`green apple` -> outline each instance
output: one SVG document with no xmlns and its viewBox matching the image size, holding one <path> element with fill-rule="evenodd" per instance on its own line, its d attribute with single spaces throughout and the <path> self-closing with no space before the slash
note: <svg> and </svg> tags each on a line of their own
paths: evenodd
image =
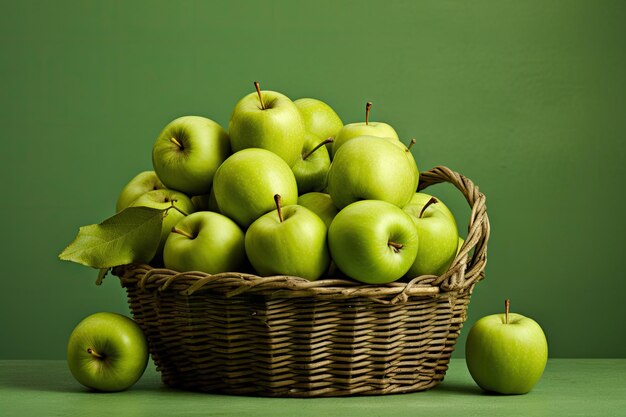
<svg viewBox="0 0 626 417">
<path fill-rule="evenodd" d="M 159 179 L 154 171 L 144 171 L 135 176 L 122 190 L 116 204 L 116 212 L 119 212 L 129 206 L 140 196 L 146 192 L 166 188 Z"/>
<path fill-rule="evenodd" d="M 196 212 L 201 211 L 210 211 L 220 213 L 216 201 L 214 192 L 212 187 L 210 192 L 206 194 L 191 197 L 191 200 L 194 205 Z"/>
<path fill-rule="evenodd" d="M 244 233 L 235 222 L 220 214 L 208 211 L 192 213 L 180 221 L 173 228 L 166 241 L 163 253 L 165 267 L 178 271 L 200 271 L 210 274 L 239 271 L 245 263 Z"/>
<path fill-rule="evenodd" d="M 298 199 L 297 204 L 306 208 L 312 211 L 322 219 L 328 228 L 332 222 L 338 211 L 331 199 L 329 194 L 318 192 L 310 192 L 299 196 Z"/>
<path fill-rule="evenodd" d="M 296 180 L 291 169 L 284 160 L 272 152 L 264 149 L 248 148 L 237 152 L 228 158 L 220 167 L 216 173 L 214 180 L 213 188 L 217 205 L 221 213 L 232 219 L 245 229 L 255 220 L 264 214 L 275 209 L 274 194 L 281 194 L 285 205 L 297 204 L 298 193 Z"/>
<path fill-rule="evenodd" d="M 330 259 L 327 243 L 327 229 L 324 223 L 316 214 L 304 207 L 296 205 L 281 206 L 280 195 L 275 195 L 275 202 L 277 209 L 262 216 L 251 224 L 245 235 L 245 247 L 248 258 L 255 270 L 262 276 L 279 275 L 285 275 L 301 277 L 310 280 L 315 280 L 322 276 L 328 269 Z"/>
<path fill-rule="evenodd" d="M 414 172 L 414 176 L 415 182 L 413 189 L 414 191 L 417 190 L 418 185 L 419 181 L 419 170 L 416 162 L 412 153 L 410 149 L 415 143 L 415 139 L 412 139 L 409 145 L 407 146 L 399 140 L 393 140 L 389 138 L 386 138 L 392 143 L 402 149 L 408 160 L 409 164 L 412 168 Z"/>
<path fill-rule="evenodd" d="M 538 381 L 542 375 L 546 365 L 548 356 L 548 347 L 545 335 L 539 324 L 532 319 L 519 314 L 509 313 L 509 300 L 505 301 L 505 314 L 496 314 L 484 317 L 477 321 L 471 329 L 467 337 L 465 353 L 468 368 L 473 379 L 483 390 L 504 394 L 523 394 L 529 392 Z"/>
<path fill-rule="evenodd" d="M 72 374 L 80 383 L 89 388 L 97 391 L 112 392 L 125 390 L 137 382 L 142 375 L 147 365 L 148 357 L 148 346 L 145 338 L 140 328 L 133 320 L 120 314 L 107 312 L 99 312 L 91 315 L 81 321 L 75 328 L 69 338 L 67 346 L 67 363 Z"/>
<path fill-rule="evenodd" d="M 334 139 L 336 135 L 343 127 L 343 123 L 335 111 L 326 103 L 317 99 L 309 98 L 301 98 L 294 101 L 294 103 L 300 112 L 303 120 L 306 131 L 312 133 L 321 139 L 330 138 Z M 332 151 L 332 143 L 327 143 L 326 146 L 329 153 Z"/>
<path fill-rule="evenodd" d="M 208 194 L 197 195 L 190 198 L 194 206 L 194 210 L 195 212 L 202 211 L 210 211 L 209 206 L 210 198 L 210 193 L 206 193 Z"/>
<path fill-rule="evenodd" d="M 403 207 L 413 196 L 417 182 L 417 171 L 401 148 L 386 140 L 370 136 L 362 136 L 349 141 L 338 151 L 328 173 L 328 191 L 335 205 L 340 209 L 358 200 L 381 200 L 389 202 L 399 207 Z"/>
<path fill-rule="evenodd" d="M 249 148 L 262 148 L 273 152 L 282 158 L 291 168 L 297 161 L 303 148 L 305 129 L 303 120 L 296 105 L 287 97 L 280 93 L 272 91 L 261 91 L 257 83 L 255 81 L 256 92 L 245 96 L 237 104 L 233 111 L 229 125 L 229 131 L 233 152 Z"/>
<path fill-rule="evenodd" d="M 152 155 L 154 169 L 160 179 L 168 188 L 177 190 L 190 195 L 199 195 L 208 193 L 215 172 L 219 166 L 231 153 L 230 141 L 227 133 L 220 125 L 210 119 L 198 116 L 184 116 L 174 120 L 165 127 L 154 143 Z"/>
<path fill-rule="evenodd" d="M 416 204 L 402 209 L 413 218 L 419 239 L 419 246 L 415 260 L 407 273 L 408 279 L 423 275 L 440 275 L 447 271 L 456 255 L 458 244 L 458 233 L 455 221 L 450 219 L 444 212 L 435 208 L 438 203 L 437 199 L 433 197 L 418 212 L 414 211 Z"/>
<path fill-rule="evenodd" d="M 216 201 L 214 189 L 212 188 L 209 194 L 208 201 L 208 210 L 211 211 L 218 213 L 221 213 L 218 206 Z"/>
<path fill-rule="evenodd" d="M 407 211 L 412 215 L 417 216 L 422 209 L 433 197 L 432 195 L 421 192 L 416 192 L 409 201 L 403 208 Z M 449 219 L 456 223 L 455 217 L 447 206 L 438 198 L 438 202 L 432 206 L 433 208 L 443 212 Z"/>
<path fill-rule="evenodd" d="M 411 217 L 395 205 L 387 202 L 375 200 L 363 200 L 351 204 L 340 211 L 332 222 L 328 232 L 328 242 L 332 258 L 340 270 L 353 279 L 370 284 L 382 284 L 394 281 L 402 277 L 408 270 L 414 261 L 418 250 L 418 235 Z"/>
<path fill-rule="evenodd" d="M 292 170 L 296 179 L 299 193 L 303 194 L 308 192 L 319 191 L 323 190 L 326 186 L 326 182 L 328 171 L 330 167 L 330 159 L 328 151 L 324 145 L 332 142 L 332 137 L 322 141 L 314 134 L 307 132 L 305 135 L 305 141 L 303 149 L 297 162 L 293 165 Z"/>
<path fill-rule="evenodd" d="M 398 134 L 396 132 L 391 126 L 386 123 L 380 122 L 369 122 L 369 115 L 372 104 L 370 101 L 366 105 L 366 109 L 365 122 L 352 123 L 344 126 L 336 135 L 332 146 L 331 159 L 333 159 L 339 148 L 352 139 L 361 136 L 371 136 L 383 138 L 388 138 L 392 140 L 399 140 Z"/>
<path fill-rule="evenodd" d="M 460 251 L 465 241 L 462 237 L 459 236 L 458 238 L 458 242 L 456 254 L 457 256 Z"/>
<path fill-rule="evenodd" d="M 165 189 L 150 191 L 137 198 L 130 206 L 141 206 L 154 208 L 164 210 L 172 207 L 172 201 L 177 210 L 172 208 L 165 212 L 163 220 L 160 241 L 155 257 L 157 260 L 161 258 L 163 248 L 171 230 L 185 215 L 182 213 L 189 214 L 195 211 L 195 207 L 189 197 L 182 193 L 171 190 Z"/>
</svg>

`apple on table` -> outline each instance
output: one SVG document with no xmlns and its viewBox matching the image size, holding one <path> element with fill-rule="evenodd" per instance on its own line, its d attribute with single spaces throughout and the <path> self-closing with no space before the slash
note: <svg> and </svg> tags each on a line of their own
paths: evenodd
<svg viewBox="0 0 626 417">
<path fill-rule="evenodd" d="M 505 302 L 505 313 L 486 316 L 477 321 L 472 327 L 467 337 L 465 353 L 467 366 L 474 381 L 484 390 L 504 394 L 524 394 L 529 392 L 541 378 L 548 359 L 548 347 L 545 335 L 539 324 L 532 319 L 516 313 L 509 313 L 510 302 L 507 298 Z"/>
<path fill-rule="evenodd" d="M 99 312 L 91 315 L 81 321 L 75 328 L 69 338 L 67 346 L 67 362 L 72 375 L 83 385 L 94 390 L 106 392 L 115 392 L 127 389 L 137 382 L 145 370 L 148 360 L 148 347 L 146 339 L 140 328 L 132 319 L 116 313 L 106 312 Z"/>
</svg>

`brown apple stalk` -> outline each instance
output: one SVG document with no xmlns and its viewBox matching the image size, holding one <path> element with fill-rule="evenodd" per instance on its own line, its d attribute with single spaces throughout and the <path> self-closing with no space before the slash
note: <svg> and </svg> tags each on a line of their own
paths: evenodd
<svg viewBox="0 0 626 417">
<path fill-rule="evenodd" d="M 435 197 L 431 197 L 428 201 L 424 206 L 420 212 L 418 217 L 421 219 L 425 211 L 429 206 L 433 204 L 438 203 L 438 201 Z"/>
<path fill-rule="evenodd" d="M 335 140 L 331 137 L 329 137 L 317 145 L 310 151 L 303 156 L 303 160 L 305 160 L 318 149 L 323 146 L 329 143 L 333 143 L 334 141 Z"/>
<path fill-rule="evenodd" d="M 281 200 L 281 196 L 279 194 L 275 194 L 274 197 L 275 202 L 277 209 L 279 221 L 282 223 L 283 222 L 283 218 L 281 204 L 280 205 Z"/>
<path fill-rule="evenodd" d="M 254 81 L 254 85 L 258 95 L 262 111 L 263 110 L 267 109 L 266 108 L 263 102 L 261 92 L 259 83 L 256 81 Z"/>
<path fill-rule="evenodd" d="M 505 301 L 505 324 L 509 324 L 509 315 L 510 305 L 510 301 L 511 300 L 507 299 Z"/>
</svg>

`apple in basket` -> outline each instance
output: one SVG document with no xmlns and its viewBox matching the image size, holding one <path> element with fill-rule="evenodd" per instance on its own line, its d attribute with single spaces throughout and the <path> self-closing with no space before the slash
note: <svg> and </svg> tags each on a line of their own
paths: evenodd
<svg viewBox="0 0 626 417">
<path fill-rule="evenodd" d="M 413 264 L 407 273 L 407 277 L 411 278 L 423 275 L 441 275 L 449 268 L 457 253 L 458 239 L 457 227 L 453 217 L 447 215 L 444 211 L 437 208 L 440 203 L 435 197 L 431 197 L 423 204 L 416 203 L 405 206 L 403 210 L 412 216 L 419 238 L 419 246 L 417 255 Z"/>
<path fill-rule="evenodd" d="M 351 204 L 340 211 L 333 220 L 329 229 L 328 236 L 329 248 L 333 259 L 340 270 L 347 275 L 356 280 L 371 284 L 381 284 L 394 281 L 403 276 L 414 262 L 418 249 L 418 235 L 413 221 L 409 215 L 396 206 L 387 202 L 375 200 L 363 200 Z"/>
<path fill-rule="evenodd" d="M 327 245 L 327 229 L 325 223 L 314 213 L 305 207 L 297 205 L 281 206 L 281 195 L 274 195 L 276 210 L 259 217 L 247 230 L 245 238 L 245 248 L 250 262 L 257 272 L 263 276 L 276 275 L 290 275 L 315 280 L 322 276 L 328 269 L 330 262 L 330 258 Z"/>
<path fill-rule="evenodd" d="M 298 197 L 298 204 L 309 209 L 319 216 L 324 222 L 328 228 L 338 211 L 331 199 L 329 194 L 318 192 L 312 192 L 303 194 Z"/>
<path fill-rule="evenodd" d="M 162 131 L 154 143 L 152 155 L 154 169 L 160 179 L 168 188 L 177 190 L 191 196 L 204 194 L 209 192 L 215 172 L 219 166 L 231 153 L 230 141 L 227 133 L 220 125 L 210 119 L 198 116 L 184 116 L 171 121 Z"/>
<path fill-rule="evenodd" d="M 116 204 L 116 212 L 119 212 L 130 205 L 139 197 L 147 192 L 155 190 L 164 189 L 165 187 L 160 180 L 154 171 L 144 171 L 133 177 L 121 191 Z"/>
<path fill-rule="evenodd" d="M 245 229 L 251 225 L 256 219 L 275 208 L 274 195 L 278 194 L 282 197 L 284 205 L 297 204 L 298 193 L 296 179 L 288 164 L 274 153 L 265 149 L 255 148 L 247 148 L 232 154 L 218 169 L 213 180 L 213 189 L 217 206 L 220 212 L 235 221 L 241 227 Z"/>
<path fill-rule="evenodd" d="M 387 138 L 391 140 L 399 141 L 397 133 L 391 126 L 386 123 L 380 122 L 369 122 L 369 116 L 372 105 L 371 101 L 366 103 L 365 122 L 350 123 L 346 125 L 337 133 L 332 145 L 331 159 L 333 159 L 340 148 L 349 141 L 357 137 L 364 136 L 370 136 L 382 138 Z"/>
<path fill-rule="evenodd" d="M 343 123 L 335 111 L 327 104 L 320 100 L 312 98 L 301 98 L 294 101 L 294 103 L 300 112 L 305 126 L 305 131 L 310 133 L 321 139 L 325 139 L 330 138 L 334 139 L 336 135 L 343 127 Z M 327 142 L 326 147 L 329 154 L 332 152 L 332 142 Z"/>
<path fill-rule="evenodd" d="M 256 93 L 251 93 L 242 98 L 235 106 L 229 124 L 229 132 L 233 153 L 249 148 L 261 148 L 273 152 L 281 158 L 291 167 L 296 163 L 303 148 L 305 131 L 305 125 L 299 110 L 293 102 L 283 94 L 273 91 L 261 91 L 258 82 L 254 82 Z"/>
<path fill-rule="evenodd" d="M 305 140 L 301 155 L 292 168 L 295 177 L 297 182 L 299 194 L 318 191 L 322 191 L 326 186 L 326 180 L 331 161 L 325 144 L 332 142 L 332 138 L 322 140 L 317 136 L 307 132 L 305 135 Z"/>
<path fill-rule="evenodd" d="M 245 262 L 244 233 L 234 221 L 220 214 L 207 211 L 201 211 L 189 215 L 178 222 L 171 230 L 164 247 L 163 258 L 165 267 L 179 271 L 200 271 L 211 274 L 216 274 L 221 272 L 241 270 Z"/>
<path fill-rule="evenodd" d="M 334 204 L 341 209 L 354 202 L 361 200 L 379 200 L 386 201 L 400 207 L 406 205 L 413 195 L 418 181 L 416 166 L 412 166 L 403 149 L 393 144 L 388 140 L 370 136 L 362 136 L 350 140 L 342 146 L 336 154 L 328 174 L 328 190 Z"/>
</svg>

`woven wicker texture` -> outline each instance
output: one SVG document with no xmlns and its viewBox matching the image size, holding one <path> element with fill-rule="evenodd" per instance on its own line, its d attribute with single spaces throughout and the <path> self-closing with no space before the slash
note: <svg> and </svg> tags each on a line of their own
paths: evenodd
<svg viewBox="0 0 626 417">
<path fill-rule="evenodd" d="M 399 393 L 423 390 L 433 387 L 443 379 L 450 357 L 464 321 L 474 284 L 484 276 L 489 228 L 484 196 L 470 180 L 444 167 L 438 167 L 420 175 L 420 190 L 440 182 L 450 182 L 463 193 L 472 209 L 466 241 L 448 271 L 441 276 L 420 276 L 410 281 L 373 286 L 342 279 L 324 279 L 312 282 L 296 277 L 262 277 L 239 273 L 211 275 L 199 272 L 184 273 L 142 265 L 128 265 L 113 269 L 127 291 L 132 313 L 148 338 L 152 356 L 167 385 L 189 390 L 265 396 L 304 397 Z"/>
</svg>

